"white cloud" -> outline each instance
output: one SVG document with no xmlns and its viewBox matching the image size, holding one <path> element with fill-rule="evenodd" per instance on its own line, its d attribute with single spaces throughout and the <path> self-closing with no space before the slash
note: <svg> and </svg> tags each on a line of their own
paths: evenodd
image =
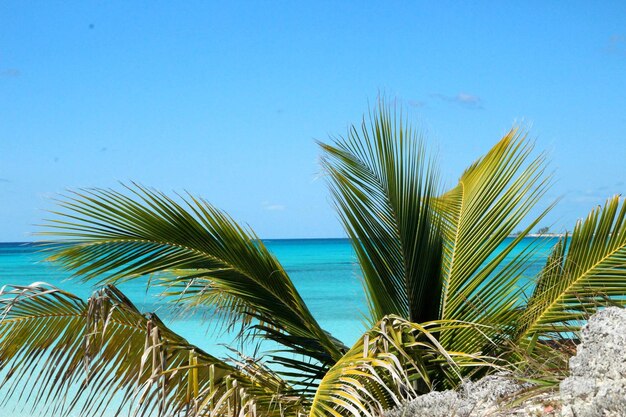
<svg viewBox="0 0 626 417">
<path fill-rule="evenodd" d="M 264 210 L 271 211 L 284 211 L 286 208 L 286 206 L 281 204 L 270 203 L 266 201 L 265 201 L 261 203 L 261 205 Z"/>
<path fill-rule="evenodd" d="M 615 35 L 610 36 L 608 41 L 608 45 L 606 46 L 605 50 L 608 54 L 612 54 L 617 55 L 626 56 L 626 37 L 622 35 L 613 34 Z"/>
<path fill-rule="evenodd" d="M 412 107 L 417 108 L 418 108 L 426 106 L 426 103 L 422 101 L 418 100 L 407 100 L 407 104 Z"/>
<path fill-rule="evenodd" d="M 7 68 L 5 69 L 0 70 L 0 75 L 1 77 L 12 78 L 20 77 L 22 72 L 18 69 L 14 68 Z"/>
<path fill-rule="evenodd" d="M 482 99 L 478 96 L 464 92 L 460 92 L 453 96 L 437 93 L 431 94 L 431 97 L 447 102 L 457 104 L 467 108 L 478 109 L 483 109 L 483 104 Z"/>
</svg>

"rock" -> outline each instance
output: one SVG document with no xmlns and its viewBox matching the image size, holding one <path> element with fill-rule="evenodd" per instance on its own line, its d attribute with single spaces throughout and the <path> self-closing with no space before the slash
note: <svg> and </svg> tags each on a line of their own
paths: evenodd
<svg viewBox="0 0 626 417">
<path fill-rule="evenodd" d="M 525 388 L 526 386 L 512 379 L 508 374 L 501 373 L 495 375 L 491 375 L 474 382 L 470 381 L 463 384 L 459 390 L 436 391 L 423 395 L 401 407 L 387 413 L 385 417 L 447 417 L 496 416 L 501 405 L 502 399 L 509 398 Z"/>
<path fill-rule="evenodd" d="M 515 408 L 507 407 L 511 400 L 529 386 L 518 382 L 505 374 L 498 374 L 486 377 L 478 381 L 465 383 L 456 391 L 431 392 L 386 413 L 384 417 L 477 417 L 534 416 L 589 417 L 626 417 L 626 309 L 610 307 L 592 316 L 581 332 L 581 343 L 577 348 L 577 354 L 570 359 L 570 375 L 561 382 L 558 392 L 541 394 L 530 399 Z"/>
<path fill-rule="evenodd" d="M 595 314 L 583 328 L 581 334 L 581 343 L 577 348 L 577 354 L 570 359 L 570 376 L 563 380 L 560 385 L 560 396 L 563 404 L 562 411 L 563 417 L 590 417 L 600 416 L 607 417 L 611 416 L 620 417 L 626 416 L 626 309 L 612 307 Z"/>
<path fill-rule="evenodd" d="M 425 395 L 420 396 L 414 400 L 402 406 L 388 412 L 384 417 L 398 417 L 411 416 L 420 417 L 424 416 L 435 417 L 448 417 L 456 415 L 456 411 L 460 404 L 460 399 L 459 394 L 455 391 L 450 390 L 438 392 L 435 391 Z"/>
</svg>

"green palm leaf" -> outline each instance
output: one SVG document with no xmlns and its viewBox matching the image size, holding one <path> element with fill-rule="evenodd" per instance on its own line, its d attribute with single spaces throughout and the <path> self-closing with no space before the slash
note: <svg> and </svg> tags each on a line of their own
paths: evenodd
<svg viewBox="0 0 626 417">
<path fill-rule="evenodd" d="M 101 282 L 112 283 L 158 272 L 177 269 L 178 275 L 164 278 L 177 300 L 195 305 L 201 303 L 226 316 L 234 323 L 250 324 L 251 319 L 261 323 L 264 336 L 287 346 L 290 355 L 296 353 L 313 359 L 318 365 L 318 372 L 303 378 L 320 378 L 325 369 L 341 357 L 344 346 L 325 332 L 312 316 L 284 269 L 253 232 L 245 230 L 224 213 L 205 202 L 189 196 L 182 199 L 184 206 L 163 194 L 139 186 L 127 187 L 131 195 L 108 190 L 95 189 L 77 192 L 59 202 L 64 211 L 48 222 L 46 235 L 55 237 L 55 243 L 66 243 L 52 247 L 56 254 L 52 257 L 84 279 L 99 278 Z"/>
<path fill-rule="evenodd" d="M 553 335 L 567 336 L 579 330 L 582 322 L 600 307 L 609 304 L 626 305 L 626 205 L 617 195 L 608 200 L 604 207 L 592 210 L 585 220 L 577 222 L 571 237 L 562 237 L 554 248 L 538 280 L 534 291 L 520 320 L 521 324 L 517 340 L 522 345 L 530 348 L 538 338 Z"/>
<path fill-rule="evenodd" d="M 373 323 L 390 314 L 396 314 L 415 322 L 437 319 L 441 289 L 442 242 L 437 220 L 432 214 L 431 198 L 437 191 L 437 175 L 418 136 L 400 116 L 382 108 L 375 114 L 371 114 L 369 122 L 364 121 L 359 128 L 353 126 L 346 137 L 338 139 L 333 145 L 320 144 L 324 152 L 322 164 L 328 175 L 331 192 L 341 219 L 355 249 L 362 271 Z"/>
<path fill-rule="evenodd" d="M 445 239 L 444 254 L 442 265 L 443 285 L 441 304 L 441 318 L 469 321 L 490 326 L 493 337 L 503 331 L 502 324 L 511 322 L 520 298 L 519 280 L 525 267 L 525 261 L 530 254 L 531 247 L 506 263 L 505 259 L 545 214 L 547 210 L 530 224 L 522 233 L 495 256 L 496 250 L 513 231 L 544 194 L 550 181 L 544 177 L 544 156 L 531 159 L 532 146 L 520 132 L 514 128 L 482 158 L 467 169 L 461 177 L 457 186 L 437 199 L 435 206 L 442 219 Z M 446 346 L 457 349 L 479 349 L 477 336 L 469 330 L 445 333 L 442 340 Z"/>
<path fill-rule="evenodd" d="M 0 369 L 5 377 L 0 386 L 6 391 L 5 401 L 16 396 L 34 407 L 40 405 L 47 414 L 57 416 L 75 415 L 86 416 L 102 415 L 106 411 L 126 410 L 131 415 L 189 416 L 204 415 L 209 411 L 219 415 L 238 415 L 233 410 L 262 410 L 269 415 L 278 415 L 277 404 L 292 409 L 302 408 L 298 401 L 286 400 L 287 387 L 260 374 L 246 374 L 246 368 L 237 369 L 191 345 L 166 327 L 155 314 L 141 314 L 125 296 L 114 287 L 110 286 L 98 291 L 86 302 L 73 295 L 42 283 L 36 283 L 29 286 L 5 287 L 0 293 Z M 113 400 L 114 410 L 108 409 Z"/>
</svg>

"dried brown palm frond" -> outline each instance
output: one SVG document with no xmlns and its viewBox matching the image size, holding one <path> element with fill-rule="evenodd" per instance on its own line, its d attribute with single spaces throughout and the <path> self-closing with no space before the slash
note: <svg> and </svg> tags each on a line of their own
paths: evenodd
<svg viewBox="0 0 626 417">
<path fill-rule="evenodd" d="M 108 286 L 98 291 L 86 302 L 75 296 L 43 283 L 27 286 L 4 287 L 0 293 L 0 368 L 5 375 L 1 386 L 8 391 L 4 401 L 16 396 L 31 406 L 40 406 L 44 413 L 56 416 L 78 415 L 85 416 L 101 416 L 114 401 L 118 414 L 123 411 L 129 415 L 190 416 L 218 415 L 223 416 L 249 415 L 253 411 L 262 415 L 281 416 L 287 411 L 296 413 L 303 408 L 300 397 L 290 394 L 292 390 L 267 370 L 252 372 L 250 367 L 236 367 L 204 352 L 170 330 L 153 314 L 142 314 L 116 287 Z"/>
</svg>

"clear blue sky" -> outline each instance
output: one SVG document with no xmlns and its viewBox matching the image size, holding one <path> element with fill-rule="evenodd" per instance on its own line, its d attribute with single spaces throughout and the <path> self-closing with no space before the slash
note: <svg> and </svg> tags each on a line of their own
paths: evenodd
<svg viewBox="0 0 626 417">
<path fill-rule="evenodd" d="M 134 180 L 167 192 L 186 190 L 205 198 L 252 227 L 264 238 L 297 237 L 334 237 L 343 235 L 318 172 L 316 139 L 326 140 L 330 134 L 342 134 L 350 123 L 357 122 L 380 91 L 400 103 L 425 132 L 438 152 L 446 182 L 451 186 L 465 167 L 487 150 L 517 121 L 528 125 L 539 149 L 549 150 L 556 181 L 548 198 L 564 197 L 547 222 L 556 229 L 571 228 L 574 221 L 610 195 L 626 191 L 626 2 L 409 2 L 111 2 L 1 2 L 0 9 L 0 241 L 30 241 L 44 210 L 53 207 L 50 197 L 70 187 L 116 187 L 118 181 Z"/>
</svg>

